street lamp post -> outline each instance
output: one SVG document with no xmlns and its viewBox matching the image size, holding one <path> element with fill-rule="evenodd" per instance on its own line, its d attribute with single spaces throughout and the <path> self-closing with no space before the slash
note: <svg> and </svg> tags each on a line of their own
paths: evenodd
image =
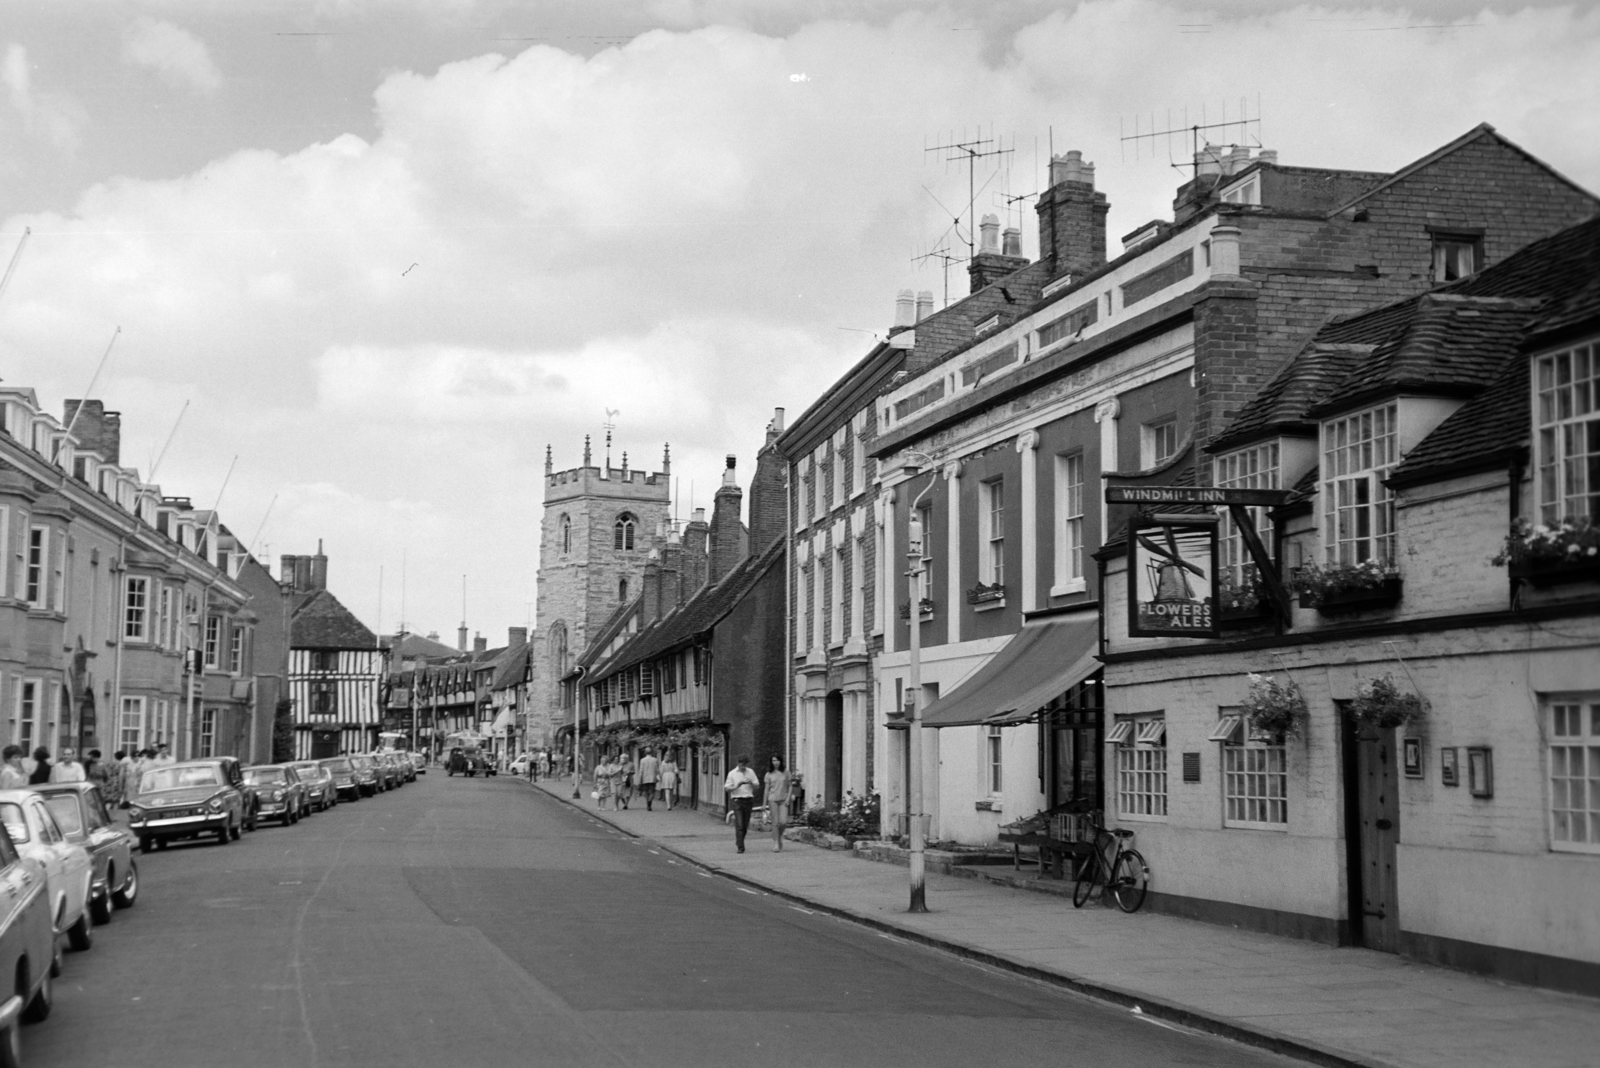
<svg viewBox="0 0 1600 1068">
<path fill-rule="evenodd" d="M 923 532 L 919 509 L 922 500 L 935 484 L 931 481 L 912 502 L 908 517 L 909 639 L 909 660 L 906 700 L 909 706 L 908 742 L 907 807 L 909 850 L 908 862 L 910 898 L 908 912 L 927 913 L 925 886 L 925 833 L 922 811 L 924 804 L 921 683 L 921 581 L 923 574 Z M 904 471 L 913 478 L 920 467 L 909 459 L 914 455 L 932 466 L 932 458 L 920 453 L 909 453 Z"/>
</svg>

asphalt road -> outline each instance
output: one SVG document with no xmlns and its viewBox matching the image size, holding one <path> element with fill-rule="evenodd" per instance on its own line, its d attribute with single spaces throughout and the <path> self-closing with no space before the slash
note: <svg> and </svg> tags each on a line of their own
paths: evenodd
<svg viewBox="0 0 1600 1068">
<path fill-rule="evenodd" d="M 436 771 L 404 789 L 334 809 L 291 828 L 267 827 L 231 845 L 179 846 L 141 858 L 142 892 L 136 908 L 119 912 L 88 953 L 68 955 L 51 1020 L 23 1031 L 28 1068 L 122 1068 L 526 1065 L 755 1068 L 764 1065 L 1288 1065 L 1283 1058 L 1132 1017 L 1128 1012 L 880 935 L 700 872 L 512 779 L 450 779 Z"/>
</svg>

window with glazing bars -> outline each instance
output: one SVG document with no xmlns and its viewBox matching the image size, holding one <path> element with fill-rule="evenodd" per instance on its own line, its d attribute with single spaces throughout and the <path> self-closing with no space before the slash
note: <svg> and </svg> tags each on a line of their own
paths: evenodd
<svg viewBox="0 0 1600 1068">
<path fill-rule="evenodd" d="M 1287 823 L 1286 774 L 1286 746 L 1247 742 L 1239 745 L 1224 744 L 1223 749 L 1225 825 L 1271 827 Z"/>
<path fill-rule="evenodd" d="M 1396 405 L 1392 403 L 1365 412 L 1325 422 L 1323 430 L 1322 501 L 1326 555 L 1329 563 L 1354 564 L 1374 560 L 1387 564 L 1395 561 L 1396 546 L 1394 497 L 1383 483 L 1397 459 Z"/>
<path fill-rule="evenodd" d="M 1215 462 L 1215 486 L 1224 489 L 1275 489 L 1279 487 L 1279 445 L 1275 442 L 1239 450 L 1219 457 Z M 1244 585 L 1254 576 L 1254 564 L 1230 510 L 1224 510 L 1221 518 L 1220 565 L 1235 584 Z M 1252 507 L 1248 509 L 1252 517 L 1255 529 L 1265 545 L 1270 545 L 1271 524 L 1265 507 Z"/>
<path fill-rule="evenodd" d="M 1600 521 L 1600 344 L 1590 343 L 1538 358 L 1535 367 L 1539 517 L 1542 523 L 1551 527 L 1568 520 Z"/>
</svg>

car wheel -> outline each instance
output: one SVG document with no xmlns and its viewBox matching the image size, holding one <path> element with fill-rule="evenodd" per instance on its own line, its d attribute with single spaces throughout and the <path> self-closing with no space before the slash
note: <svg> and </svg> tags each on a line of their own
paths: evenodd
<svg viewBox="0 0 1600 1068">
<path fill-rule="evenodd" d="M 217 831 L 218 844 L 226 846 L 231 840 L 230 828 L 226 825 Z"/>
<path fill-rule="evenodd" d="M 89 910 L 85 909 L 76 922 L 67 931 L 70 948 L 77 952 L 84 952 L 93 947 L 93 920 Z"/>
<path fill-rule="evenodd" d="M 139 848 L 142 853 L 148 853 L 152 851 L 153 845 L 152 839 L 148 836 L 141 836 L 139 839 Z"/>
<path fill-rule="evenodd" d="M 168 848 L 169 842 L 167 838 L 155 838 L 156 848 L 161 851 L 164 851 Z"/>
<path fill-rule="evenodd" d="M 137 899 L 139 887 L 139 879 L 137 867 L 130 859 L 128 874 L 121 888 L 112 894 L 112 899 L 115 906 L 124 909 L 133 907 Z"/>
<path fill-rule="evenodd" d="M 243 820 L 242 819 L 230 825 L 229 833 L 232 840 L 238 841 L 242 836 L 243 828 Z"/>
<path fill-rule="evenodd" d="M 95 923 L 102 926 L 109 924 L 114 916 L 110 894 L 108 893 L 93 900 L 90 906 L 90 911 Z M 108 873 L 108 885 L 112 874 Z"/>
<path fill-rule="evenodd" d="M 53 987 L 53 972 L 47 970 L 44 980 L 24 1009 L 21 1018 L 26 1023 L 41 1023 L 48 1018 L 53 1007 L 54 994 Z"/>
</svg>

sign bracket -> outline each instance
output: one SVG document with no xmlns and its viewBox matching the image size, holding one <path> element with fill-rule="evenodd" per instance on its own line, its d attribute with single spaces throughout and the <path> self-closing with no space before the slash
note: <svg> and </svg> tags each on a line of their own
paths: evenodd
<svg viewBox="0 0 1600 1068">
<path fill-rule="evenodd" d="M 1229 512 L 1238 531 L 1257 568 L 1257 573 L 1265 584 L 1284 627 L 1288 630 L 1292 625 L 1292 616 L 1289 604 L 1288 593 L 1276 566 L 1269 556 L 1256 530 L 1254 520 L 1245 505 L 1229 504 Z"/>
</svg>

